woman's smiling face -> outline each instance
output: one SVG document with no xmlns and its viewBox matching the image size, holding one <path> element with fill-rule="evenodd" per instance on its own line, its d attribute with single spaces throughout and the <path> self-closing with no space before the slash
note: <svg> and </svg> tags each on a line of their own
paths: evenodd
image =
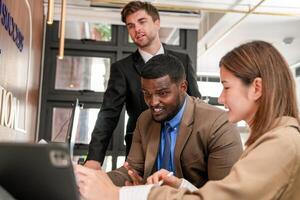
<svg viewBox="0 0 300 200">
<path fill-rule="evenodd" d="M 220 66 L 220 77 L 223 88 L 222 92 L 219 97 L 218 100 L 219 103 L 224 105 L 228 110 L 228 115 L 229 121 L 235 123 L 239 121 L 244 120 L 250 125 L 257 110 L 258 104 L 256 100 L 258 99 L 254 98 L 255 86 L 252 82 L 249 86 L 244 84 L 241 79 L 235 76 L 228 70 L 224 66 Z"/>
</svg>

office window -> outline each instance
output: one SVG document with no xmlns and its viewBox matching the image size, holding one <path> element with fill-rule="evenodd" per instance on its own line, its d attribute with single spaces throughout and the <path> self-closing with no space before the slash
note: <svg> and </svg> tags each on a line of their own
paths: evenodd
<svg viewBox="0 0 300 200">
<path fill-rule="evenodd" d="M 84 40 L 103 41 L 108 42 L 112 40 L 112 26 L 108 24 L 97 23 L 87 22 L 80 22 L 66 21 L 65 36 L 66 39 Z"/>
<path fill-rule="evenodd" d="M 177 28 L 170 28 L 164 27 L 160 29 L 159 34 L 161 41 L 166 44 L 170 45 L 179 46 L 180 42 L 180 38 L 179 29 Z"/>
<path fill-rule="evenodd" d="M 56 61 L 55 89 L 68 90 L 90 90 L 98 92 L 103 92 L 106 90 L 107 84 L 109 77 L 110 64 L 111 62 L 109 58 L 93 57 L 66 56 L 62 60 L 58 59 Z"/>
<path fill-rule="evenodd" d="M 91 134 L 93 130 L 97 117 L 99 110 L 100 109 L 92 108 L 84 108 L 86 109 L 81 109 L 79 115 L 79 121 L 77 125 L 76 139 L 76 143 L 85 144 L 89 144 L 91 138 Z M 53 108 L 52 123 L 52 128 L 51 141 L 59 142 L 63 142 L 66 141 L 66 138 L 71 117 L 72 109 L 73 108 L 64 108 L 55 107 Z"/>
<path fill-rule="evenodd" d="M 72 110 L 71 108 L 53 108 L 52 127 L 51 141 L 58 142 L 65 142 L 67 138 L 66 139 L 69 123 L 70 123 Z"/>
</svg>

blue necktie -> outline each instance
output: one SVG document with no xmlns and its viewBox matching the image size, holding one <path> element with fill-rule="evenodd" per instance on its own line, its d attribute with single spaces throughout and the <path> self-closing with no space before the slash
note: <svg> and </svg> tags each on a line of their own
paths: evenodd
<svg viewBox="0 0 300 200">
<path fill-rule="evenodd" d="M 165 139 L 163 155 L 163 159 L 162 163 L 161 168 L 163 168 L 169 171 L 172 171 L 171 166 L 172 159 L 171 158 L 171 136 L 172 126 L 171 128 L 170 124 L 166 123 L 165 125 L 165 129 L 164 133 Z"/>
</svg>

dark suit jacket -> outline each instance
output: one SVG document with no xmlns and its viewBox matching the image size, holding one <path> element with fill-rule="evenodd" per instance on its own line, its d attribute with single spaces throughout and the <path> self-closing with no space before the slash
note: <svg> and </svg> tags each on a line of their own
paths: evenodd
<svg viewBox="0 0 300 200">
<path fill-rule="evenodd" d="M 184 178 L 199 188 L 209 180 L 219 180 L 225 177 L 230 171 L 232 166 L 239 158 L 242 152 L 242 146 L 239 134 L 234 124 L 228 122 L 226 113 L 220 109 L 205 103 L 201 100 L 192 97 L 188 97 L 186 107 L 179 127 L 179 131 L 177 136 L 174 155 L 174 162 L 176 170 L 176 176 L 180 178 Z M 126 161 L 146 180 L 156 169 L 156 161 L 160 142 L 161 124 L 154 121 L 149 109 L 141 114 L 138 120 L 136 128 L 133 137 L 132 145 Z M 124 166 L 108 173 L 113 182 L 119 186 L 123 186 L 126 180 L 130 180 L 128 176 L 127 171 Z"/>
<path fill-rule="evenodd" d="M 125 58 L 112 64 L 110 72 L 110 76 L 106 92 L 105 92 L 102 106 L 100 111 L 92 134 L 92 138 L 89 146 L 89 150 L 87 160 L 95 160 L 103 162 L 108 145 L 119 119 L 124 103 L 129 117 L 126 129 L 126 133 L 131 133 L 126 142 L 126 149 L 130 149 L 132 134 L 135 128 L 137 119 L 142 112 L 148 108 L 144 100 L 142 90 L 141 92 L 140 73 L 142 68 L 145 64 L 139 52 L 138 51 Z M 186 54 L 180 53 L 164 49 L 166 54 L 170 54 L 178 58 L 184 64 L 188 85 L 188 94 L 198 97 L 201 97 L 196 80 L 196 75 L 192 67 L 190 57 Z"/>
</svg>

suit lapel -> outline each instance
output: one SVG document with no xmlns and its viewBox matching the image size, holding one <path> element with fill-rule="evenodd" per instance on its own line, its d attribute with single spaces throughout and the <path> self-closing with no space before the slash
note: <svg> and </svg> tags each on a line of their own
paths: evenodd
<svg viewBox="0 0 300 200">
<path fill-rule="evenodd" d="M 170 54 L 168 53 L 170 52 L 166 49 L 166 45 L 165 44 L 161 44 L 163 45 L 164 53 L 166 55 Z"/>
<path fill-rule="evenodd" d="M 145 64 L 145 63 L 143 59 L 138 50 L 135 51 L 137 52 L 134 52 L 132 56 L 133 56 L 133 63 L 135 68 L 139 75 L 141 75 L 141 71 L 143 67 Z"/>
<path fill-rule="evenodd" d="M 174 163 L 176 167 L 176 176 L 179 177 L 183 177 L 183 175 L 180 160 L 181 155 L 182 151 L 192 132 L 192 128 L 191 124 L 193 123 L 194 117 L 194 105 L 192 101 L 193 101 L 191 97 L 187 96 L 187 101 L 185 110 L 180 124 L 179 131 L 176 141 L 174 153 Z"/>
<path fill-rule="evenodd" d="M 159 148 L 160 141 L 161 127 L 160 123 L 156 123 L 155 121 L 150 127 L 148 132 L 150 135 L 146 152 L 145 162 L 144 177 L 147 177 L 151 175 L 153 169 L 156 162 L 156 160 Z"/>
</svg>

